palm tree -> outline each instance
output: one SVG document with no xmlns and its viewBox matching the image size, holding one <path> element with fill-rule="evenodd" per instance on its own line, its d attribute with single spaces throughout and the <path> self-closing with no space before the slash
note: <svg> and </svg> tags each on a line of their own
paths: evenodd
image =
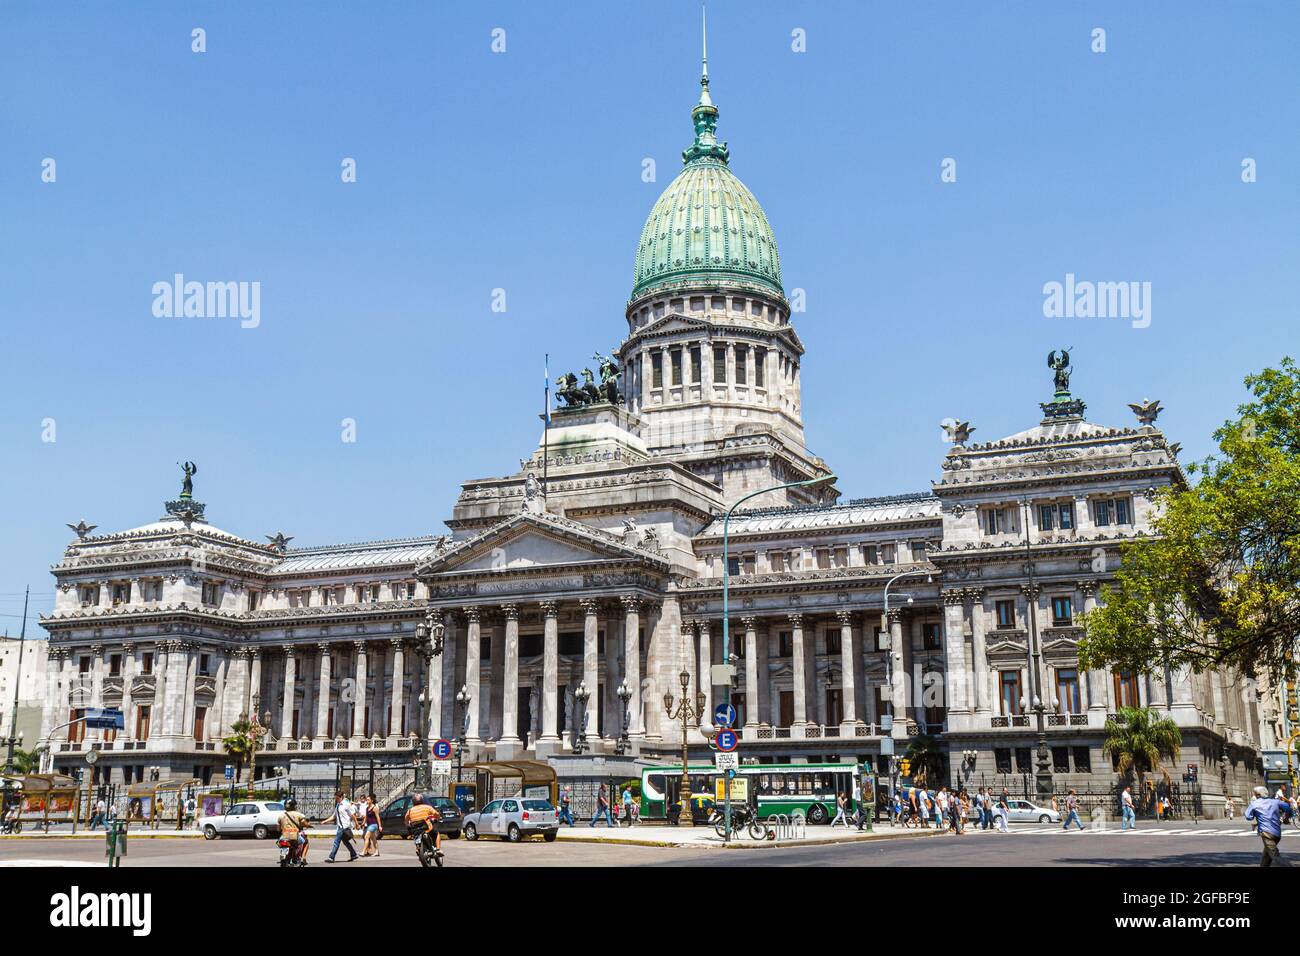
<svg viewBox="0 0 1300 956">
<path fill-rule="evenodd" d="M 1108 719 L 1104 724 L 1105 739 L 1102 746 L 1103 753 L 1116 759 L 1117 770 L 1126 777 L 1136 772 L 1139 793 L 1143 793 L 1143 777 L 1148 772 L 1160 772 L 1166 783 L 1170 778 L 1161 761 L 1162 757 L 1177 762 L 1182 741 L 1181 730 L 1170 717 L 1159 717 L 1149 708 L 1123 707 L 1119 712 L 1119 721 Z"/>
<path fill-rule="evenodd" d="M 234 758 L 236 767 L 236 782 L 240 779 L 243 763 L 252 754 L 254 743 L 252 728 L 252 722 L 242 715 L 231 726 L 232 733 L 223 739 L 223 747 L 226 753 Z"/>
<path fill-rule="evenodd" d="M 40 769 L 41 758 L 46 748 L 42 746 L 38 746 L 29 751 L 16 748 L 14 752 L 13 765 L 13 772 L 19 774 L 31 774 L 38 773 Z"/>
</svg>

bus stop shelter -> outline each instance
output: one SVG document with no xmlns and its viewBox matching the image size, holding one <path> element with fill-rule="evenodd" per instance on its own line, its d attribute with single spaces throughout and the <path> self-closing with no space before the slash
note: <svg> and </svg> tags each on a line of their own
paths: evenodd
<svg viewBox="0 0 1300 956">
<path fill-rule="evenodd" d="M 501 796 L 519 796 L 549 800 L 554 805 L 558 800 L 558 779 L 555 769 L 545 761 L 518 759 L 515 760 L 485 762 L 466 765 L 465 769 L 474 772 L 476 796 L 482 796 L 475 804 L 479 807 Z"/>
</svg>

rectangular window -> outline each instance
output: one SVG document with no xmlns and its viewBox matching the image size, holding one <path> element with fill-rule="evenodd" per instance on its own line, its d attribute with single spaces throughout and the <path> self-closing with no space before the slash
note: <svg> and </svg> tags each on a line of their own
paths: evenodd
<svg viewBox="0 0 1300 956">
<path fill-rule="evenodd" d="M 1091 773 L 1090 749 L 1085 746 L 1077 746 L 1072 748 L 1072 753 L 1075 773 Z"/>
<path fill-rule="evenodd" d="M 745 575 L 752 575 L 756 573 L 756 554 L 747 554 L 743 556 L 742 570 Z"/>
<path fill-rule="evenodd" d="M 195 706 L 193 725 L 194 727 L 193 739 L 197 742 L 201 742 L 205 740 L 205 730 L 206 714 L 207 708 L 202 706 Z"/>
<path fill-rule="evenodd" d="M 142 654 L 141 667 L 141 674 L 152 674 L 153 670 L 154 656 L 153 652 L 145 652 Z"/>
<path fill-rule="evenodd" d="M 137 708 L 137 716 L 135 734 L 135 739 L 139 741 L 148 740 L 150 735 L 151 705 L 139 705 Z"/>
<path fill-rule="evenodd" d="M 1094 522 L 1099 527 L 1105 527 L 1111 524 L 1111 501 L 1100 500 L 1094 503 Z"/>
<path fill-rule="evenodd" d="M 942 648 L 942 642 L 941 625 L 938 623 L 922 623 L 923 648 L 927 650 L 938 650 Z"/>
<path fill-rule="evenodd" d="M 110 676 L 119 676 L 121 672 L 122 655 L 118 654 L 112 654 L 110 657 L 110 665 L 109 672 Z"/>
<path fill-rule="evenodd" d="M 985 535 L 992 535 L 1002 534 L 1008 532 L 1006 508 L 990 508 L 983 511 Z"/>
<path fill-rule="evenodd" d="M 682 353 L 681 349 L 674 349 L 669 352 L 670 374 L 669 380 L 671 385 L 679 387 L 682 383 Z"/>
<path fill-rule="evenodd" d="M 793 642 L 792 633 L 787 631 L 778 632 L 778 650 L 777 657 L 793 657 Z"/>
<path fill-rule="evenodd" d="M 1074 507 L 1072 503 L 1059 504 L 1057 516 L 1060 530 L 1071 530 L 1075 527 L 1074 512 Z"/>
<path fill-rule="evenodd" d="M 702 368 L 701 367 L 701 349 L 697 346 L 692 346 L 689 351 L 691 368 L 690 371 L 690 378 L 691 384 L 697 385 L 701 383 Z"/>
<path fill-rule="evenodd" d="M 1011 752 L 1009 748 L 996 748 L 994 752 L 995 756 L 995 772 L 1002 774 L 1009 774 L 1012 770 Z"/>
<path fill-rule="evenodd" d="M 1031 748 L 1027 747 L 1014 748 L 1016 772 L 1023 773 L 1029 773 L 1034 771 L 1032 752 Z"/>
<path fill-rule="evenodd" d="M 202 587 L 202 600 L 205 605 L 210 606 L 216 606 L 219 602 L 219 585 L 212 583 L 205 583 Z"/>
<path fill-rule="evenodd" d="M 1010 629 L 1016 627 L 1015 602 L 1012 600 L 997 600 L 996 605 L 997 627 L 1001 629 Z"/>
<path fill-rule="evenodd" d="M 663 366 L 662 353 L 658 352 L 654 352 L 651 356 L 652 378 L 652 388 L 662 388 L 663 384 Z"/>
<path fill-rule="evenodd" d="M 1116 708 L 1131 707 L 1135 708 L 1140 706 L 1140 699 L 1138 683 L 1136 675 L 1127 670 L 1114 673 L 1113 678 L 1115 703 Z"/>
<path fill-rule="evenodd" d="M 1002 716 L 1020 715 L 1021 711 L 1020 704 L 1020 679 L 1019 670 L 1000 671 L 1001 712 Z"/>
<path fill-rule="evenodd" d="M 914 541 L 910 543 L 912 555 L 912 562 L 919 563 L 926 561 L 927 551 L 927 545 L 925 541 Z"/>
<path fill-rule="evenodd" d="M 1069 626 L 1072 622 L 1072 599 L 1068 596 L 1058 596 L 1052 598 L 1053 622 L 1053 626 Z"/>
<path fill-rule="evenodd" d="M 1119 525 L 1128 525 L 1132 524 L 1130 503 L 1128 499 L 1116 499 L 1114 503 L 1115 507 L 1115 522 Z"/>
<path fill-rule="evenodd" d="M 1055 515 L 1055 508 L 1051 505 L 1041 505 L 1039 508 L 1039 526 L 1041 531 L 1049 531 L 1053 530 L 1055 523 L 1054 519 Z"/>
<path fill-rule="evenodd" d="M 733 555 L 729 555 L 727 561 L 727 573 L 732 576 L 739 576 L 741 572 L 741 560 L 739 556 Z"/>
<path fill-rule="evenodd" d="M 843 701 L 842 690 L 838 688 L 831 688 L 826 690 L 826 706 L 827 724 L 831 726 L 838 726 L 843 720 Z"/>
<path fill-rule="evenodd" d="M 766 388 L 765 363 L 765 358 L 766 352 L 762 349 L 755 349 L 755 378 L 754 385 L 759 388 Z"/>
<path fill-rule="evenodd" d="M 826 649 L 826 653 L 830 655 L 839 655 L 842 649 L 841 632 L 832 630 L 827 632 L 825 636 Z"/>
<path fill-rule="evenodd" d="M 879 563 L 879 556 L 877 547 L 874 545 L 864 545 L 862 548 L 863 560 L 865 565 L 871 566 Z"/>
<path fill-rule="evenodd" d="M 830 568 L 830 554 L 829 549 L 823 549 L 816 550 L 816 564 L 818 569 L 826 570 Z"/>
<path fill-rule="evenodd" d="M 1081 706 L 1078 673 L 1077 669 L 1071 668 L 1063 668 L 1056 671 L 1057 685 L 1057 697 L 1059 702 L 1060 712 L 1070 714 L 1081 713 Z"/>
<path fill-rule="evenodd" d="M 718 384 L 724 384 L 728 381 L 726 355 L 726 348 L 721 346 L 714 346 L 713 353 L 714 372 L 713 374 L 714 382 Z"/>
<path fill-rule="evenodd" d="M 888 565 L 892 565 L 896 563 L 896 546 L 892 544 L 886 544 L 881 547 L 882 562 Z"/>
<path fill-rule="evenodd" d="M 248 594 L 248 611 L 252 612 L 258 609 L 260 594 L 256 591 L 250 591 Z"/>
<path fill-rule="evenodd" d="M 748 348 L 744 347 L 737 347 L 735 350 L 735 365 L 736 375 L 735 380 L 737 384 L 744 385 L 748 383 Z"/>
<path fill-rule="evenodd" d="M 1063 746 L 1051 747 L 1052 766 L 1054 773 L 1069 773 L 1069 748 Z"/>
<path fill-rule="evenodd" d="M 198 669 L 198 674 L 202 676 L 209 676 L 210 655 L 206 653 L 200 654 Z"/>
</svg>

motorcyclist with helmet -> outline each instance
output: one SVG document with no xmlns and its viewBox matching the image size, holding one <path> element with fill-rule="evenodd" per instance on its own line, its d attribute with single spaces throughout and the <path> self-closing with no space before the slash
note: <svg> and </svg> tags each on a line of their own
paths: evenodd
<svg viewBox="0 0 1300 956">
<path fill-rule="evenodd" d="M 296 800 L 291 798 L 285 802 L 283 811 L 277 821 L 282 839 L 290 841 L 295 846 L 291 851 L 300 865 L 306 865 L 308 848 L 307 830 L 309 822 L 306 816 L 297 810 Z"/>
<path fill-rule="evenodd" d="M 435 825 L 441 818 L 439 811 L 427 802 L 422 794 L 416 794 L 413 798 L 411 807 L 406 811 L 405 820 L 409 828 L 416 828 L 420 823 L 424 823 L 424 834 L 433 833 L 434 853 L 441 857 L 441 834 Z"/>
</svg>

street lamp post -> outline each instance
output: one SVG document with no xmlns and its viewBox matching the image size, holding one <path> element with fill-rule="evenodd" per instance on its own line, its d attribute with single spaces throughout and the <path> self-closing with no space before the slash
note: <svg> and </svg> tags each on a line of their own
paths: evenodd
<svg viewBox="0 0 1300 956">
<path fill-rule="evenodd" d="M 665 711 L 670 720 L 680 719 L 682 723 L 682 754 L 681 797 L 683 808 L 678 821 L 678 826 L 694 826 L 691 788 L 690 787 L 688 763 L 688 739 L 689 723 L 693 720 L 697 727 L 701 725 L 705 703 L 705 695 L 697 690 L 693 705 L 689 695 L 690 673 L 684 669 L 679 676 L 682 691 L 682 695 L 674 714 L 674 697 L 670 690 L 664 694 Z"/>
<path fill-rule="evenodd" d="M 630 726 L 630 712 L 629 705 L 632 692 L 624 680 L 617 689 L 616 694 L 622 705 L 622 723 L 621 732 L 615 747 L 615 753 L 620 756 L 626 755 L 630 748 L 629 730 Z"/>
<path fill-rule="evenodd" d="M 573 694 L 580 714 L 579 727 L 573 743 L 573 754 L 578 755 L 585 753 L 587 746 L 587 734 L 588 714 L 586 708 L 587 701 L 590 697 L 590 693 L 583 679 Z"/>
<path fill-rule="evenodd" d="M 723 578 L 722 601 L 722 661 L 728 664 L 731 660 L 729 620 L 729 522 L 732 515 L 741 504 L 757 496 L 790 488 L 811 486 L 833 482 L 837 478 L 832 472 L 816 478 L 780 484 L 753 492 L 740 498 L 729 507 L 723 516 L 723 545 L 722 566 Z M 728 779 L 726 786 L 726 798 L 724 802 L 724 839 L 729 841 L 731 830 L 730 783 Z M 730 679 L 723 687 L 722 703 L 730 706 L 731 690 Z M 750 694 L 756 697 L 758 688 L 748 690 Z M 702 675 L 702 679 L 711 680 L 711 676 Z"/>
<path fill-rule="evenodd" d="M 460 783 L 462 776 L 463 754 L 467 739 L 467 735 L 470 716 L 469 708 L 473 700 L 473 695 L 467 685 L 463 685 L 454 698 L 458 708 L 464 708 L 464 713 L 456 740 L 457 779 Z"/>
<path fill-rule="evenodd" d="M 256 757 L 258 746 L 261 739 L 269 730 L 272 716 L 269 708 L 265 711 L 263 720 L 259 721 L 258 709 L 260 705 L 260 693 L 254 693 L 252 699 L 252 707 L 253 711 L 249 728 L 249 734 L 251 739 L 250 750 L 250 772 L 248 788 L 249 800 L 254 797 Z M 241 719 L 248 720 L 247 714 L 241 714 Z"/>
<path fill-rule="evenodd" d="M 886 663 L 885 686 L 890 692 L 892 710 L 894 671 L 894 654 L 897 649 L 901 653 L 901 648 L 894 649 L 889 619 L 890 609 L 890 590 L 893 584 L 902 578 L 925 574 L 927 582 L 932 581 L 932 572 L 925 570 L 910 570 L 897 573 L 887 581 L 883 593 L 883 608 L 881 620 L 882 633 L 886 635 L 887 652 Z M 896 790 L 896 780 L 898 765 L 898 755 L 890 756 L 889 769 L 889 790 L 891 803 Z M 890 714 L 890 729 L 892 738 L 893 722 L 899 715 Z M 907 605 L 914 604 L 914 598 L 909 594 L 905 595 Z M 905 699 L 902 717 L 905 722 L 907 705 Z"/>
<path fill-rule="evenodd" d="M 443 654 L 445 626 L 430 612 L 423 623 L 416 626 L 416 650 L 422 662 L 423 688 L 419 696 L 421 712 L 421 722 L 418 733 L 419 747 L 416 787 L 422 791 L 432 787 L 432 761 L 431 742 L 429 738 L 430 716 L 433 694 L 430 669 L 433 659 Z"/>
<path fill-rule="evenodd" d="M 8 736 L 3 739 L 6 749 L 5 772 L 12 772 L 14 767 L 15 749 L 16 744 L 20 744 L 23 736 L 17 732 L 17 720 L 20 697 L 23 658 L 30 586 L 25 589 L 22 625 L 19 638 L 19 653 L 17 659 L 17 669 L 14 679 L 14 695 Z"/>
</svg>

